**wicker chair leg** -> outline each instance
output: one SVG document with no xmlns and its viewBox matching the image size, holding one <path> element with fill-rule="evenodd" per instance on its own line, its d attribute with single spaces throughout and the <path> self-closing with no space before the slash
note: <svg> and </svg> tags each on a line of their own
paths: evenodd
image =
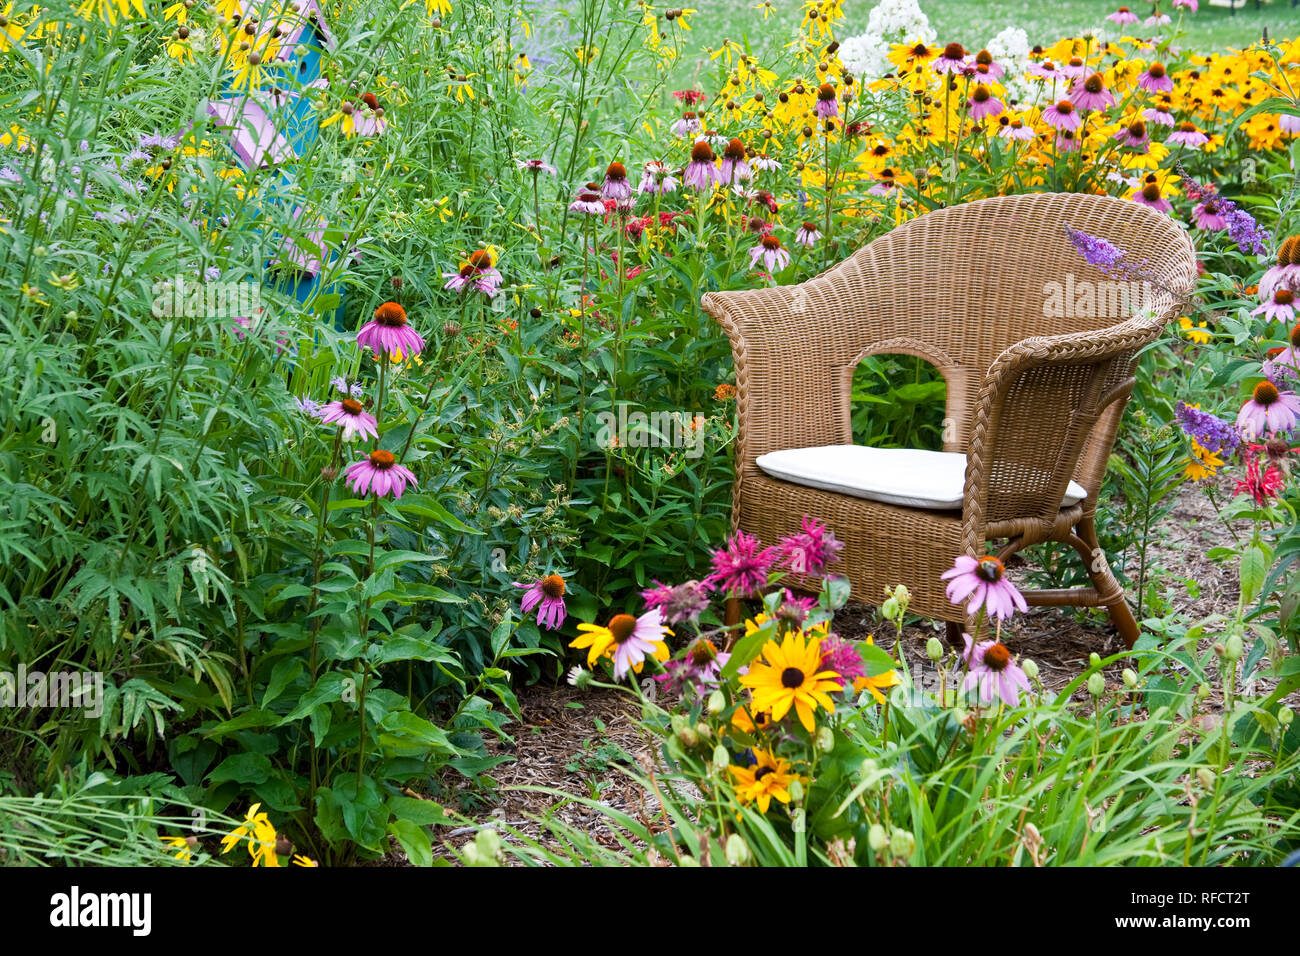
<svg viewBox="0 0 1300 956">
<path fill-rule="evenodd" d="M 1123 590 L 1116 579 L 1099 545 L 1093 517 L 1089 515 L 1080 521 L 1070 541 L 1082 559 L 1102 605 L 1106 608 L 1113 624 L 1128 649 L 1132 649 L 1140 633 L 1140 629 L 1126 601 Z"/>
<path fill-rule="evenodd" d="M 965 626 L 963 622 L 946 621 L 945 638 L 950 647 L 959 650 L 964 650 L 963 634 L 965 631 Z"/>
</svg>

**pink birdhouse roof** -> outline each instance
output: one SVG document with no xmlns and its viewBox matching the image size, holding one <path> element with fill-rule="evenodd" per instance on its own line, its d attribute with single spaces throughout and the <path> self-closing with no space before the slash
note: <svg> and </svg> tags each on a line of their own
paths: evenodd
<svg viewBox="0 0 1300 956">
<path fill-rule="evenodd" d="M 216 120 L 216 125 L 226 133 L 234 152 L 246 169 L 256 169 L 268 165 L 281 163 L 293 158 L 295 154 L 289 141 L 276 130 L 266 105 L 253 96 L 246 95 L 237 98 L 209 101 L 206 112 Z"/>
</svg>

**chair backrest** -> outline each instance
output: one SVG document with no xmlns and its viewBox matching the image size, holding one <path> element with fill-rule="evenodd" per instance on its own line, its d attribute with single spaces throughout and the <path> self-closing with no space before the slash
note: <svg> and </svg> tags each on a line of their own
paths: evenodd
<svg viewBox="0 0 1300 956">
<path fill-rule="evenodd" d="M 975 401 L 963 508 L 969 540 L 965 542 L 968 553 L 981 553 L 985 537 L 1022 536 L 1027 544 L 1054 536 L 1063 497 L 1100 419 L 1113 408 L 1118 414 L 1133 387 L 1132 369 L 1137 351 L 1160 335 L 1164 323 L 1141 315 L 1104 331 L 1030 338 L 1013 345 L 995 360 Z"/>
</svg>

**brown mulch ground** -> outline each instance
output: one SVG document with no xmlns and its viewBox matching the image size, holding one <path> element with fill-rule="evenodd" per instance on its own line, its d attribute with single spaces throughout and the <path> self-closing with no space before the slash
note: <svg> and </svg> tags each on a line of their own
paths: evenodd
<svg viewBox="0 0 1300 956">
<path fill-rule="evenodd" d="M 538 820 L 549 814 L 615 848 L 606 819 L 594 810 L 552 796 L 514 788 L 535 785 L 595 799 L 644 820 L 656 813 L 657 803 L 616 768 L 634 761 L 644 766 L 653 758 L 652 744 L 636 726 L 637 708 L 627 697 L 601 688 L 582 693 L 564 684 L 520 687 L 522 725 L 510 727 L 516 743 L 492 745 L 497 752 L 511 752 L 515 759 L 492 772 L 499 785 L 493 805 L 467 811 L 478 825 L 509 825 L 550 847 L 559 844 Z M 1205 559 L 1205 550 L 1250 532 L 1244 521 L 1229 532 L 1199 488 L 1186 486 L 1173 511 L 1156 529 L 1149 552 L 1149 574 L 1156 579 L 1167 607 L 1197 621 L 1213 614 L 1234 615 L 1238 598 L 1235 564 L 1222 565 Z M 1107 657 L 1123 649 L 1104 612 L 1032 608 L 1003 630 L 1002 639 L 1014 653 L 1039 664 L 1041 681 L 1048 691 L 1058 692 L 1085 669 L 1091 652 Z M 894 648 L 893 626 L 883 623 L 874 607 L 853 604 L 836 615 L 835 631 L 853 640 L 872 635 L 881 648 Z M 922 621 L 903 629 L 902 650 L 913 670 L 931 667 L 924 654 L 928 637 L 944 635 L 942 625 Z M 473 839 L 472 827 L 435 831 L 435 846 L 447 842 L 457 846 Z M 1107 668 L 1108 685 L 1120 687 L 1122 662 Z M 458 784 L 467 800 L 482 800 L 482 793 L 463 781 Z M 1212 713 L 1218 704 L 1217 688 L 1205 709 Z M 1075 697 L 1086 702 L 1087 692 L 1080 686 Z M 1206 637 L 1201 648 L 1207 651 L 1215 637 Z M 1011 572 L 1023 580 L 1026 568 Z"/>
</svg>

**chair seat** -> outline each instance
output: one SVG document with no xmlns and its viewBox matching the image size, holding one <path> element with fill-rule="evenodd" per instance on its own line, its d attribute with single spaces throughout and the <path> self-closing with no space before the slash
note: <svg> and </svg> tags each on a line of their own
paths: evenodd
<svg viewBox="0 0 1300 956">
<path fill-rule="evenodd" d="M 761 470 L 771 477 L 801 485 L 899 506 L 938 510 L 962 509 L 967 459 L 965 454 L 913 449 L 889 449 L 849 444 L 780 450 L 760 456 L 755 461 Z M 1063 508 L 1071 507 L 1086 497 L 1086 488 L 1071 480 L 1062 503 Z"/>
</svg>

